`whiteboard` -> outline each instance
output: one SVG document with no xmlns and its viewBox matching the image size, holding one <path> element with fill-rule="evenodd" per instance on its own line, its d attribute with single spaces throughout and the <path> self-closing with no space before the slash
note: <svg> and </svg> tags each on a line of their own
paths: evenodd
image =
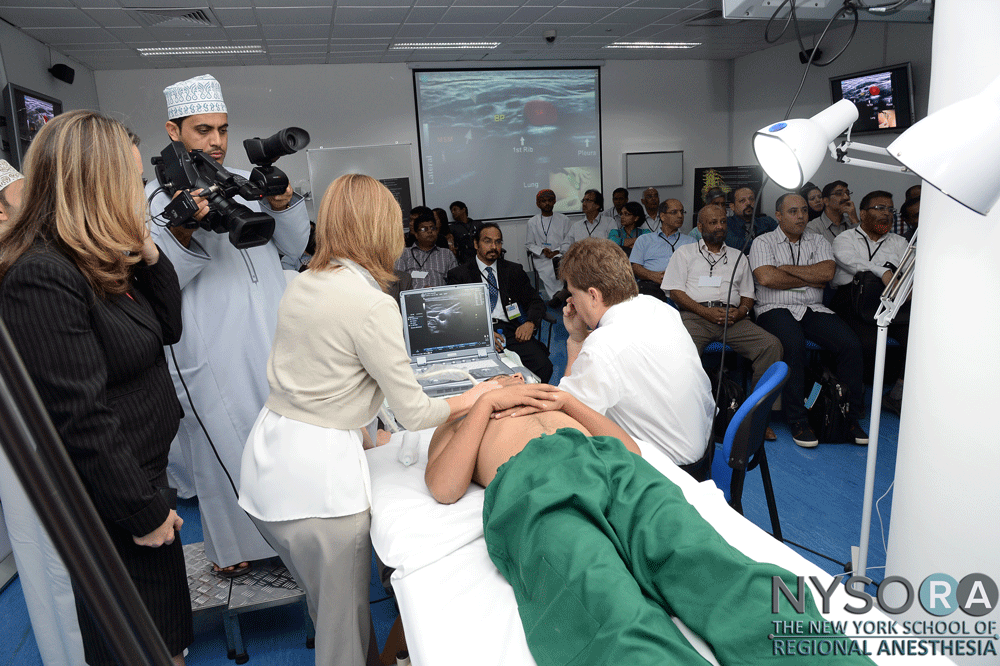
<svg viewBox="0 0 1000 666">
<path fill-rule="evenodd" d="M 337 178 L 345 174 L 358 173 L 368 175 L 378 180 L 405 180 L 412 185 L 413 181 L 412 165 L 413 161 L 412 144 L 408 143 L 399 144 L 312 149 L 306 149 L 309 170 L 311 191 L 318 205 L 330 184 Z M 406 205 L 401 202 L 404 215 L 408 214 L 409 204 L 409 191 L 406 191 Z"/>
<path fill-rule="evenodd" d="M 683 185 L 683 151 L 660 151 L 656 152 L 628 153 L 623 155 L 624 169 L 626 188 L 669 187 Z"/>
</svg>

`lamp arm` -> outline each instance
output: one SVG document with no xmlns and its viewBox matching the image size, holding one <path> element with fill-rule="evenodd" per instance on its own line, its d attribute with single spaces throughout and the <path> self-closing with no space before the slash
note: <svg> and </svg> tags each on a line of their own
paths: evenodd
<svg viewBox="0 0 1000 666">
<path fill-rule="evenodd" d="M 881 298 L 881 303 L 876 312 L 875 318 L 878 326 L 887 326 L 892 322 L 899 310 L 908 299 L 912 291 L 916 258 L 916 241 L 919 230 L 915 230 L 913 235 L 896 271 L 894 271 L 892 278 L 883 291 Z"/>
<path fill-rule="evenodd" d="M 887 157 L 892 157 L 886 148 L 846 140 L 838 145 L 831 142 L 829 148 L 831 156 L 839 163 L 898 173 L 910 173 L 910 169 L 898 164 L 888 164 L 866 160 L 862 160 L 849 157 L 848 152 L 852 150 L 880 155 Z"/>
</svg>

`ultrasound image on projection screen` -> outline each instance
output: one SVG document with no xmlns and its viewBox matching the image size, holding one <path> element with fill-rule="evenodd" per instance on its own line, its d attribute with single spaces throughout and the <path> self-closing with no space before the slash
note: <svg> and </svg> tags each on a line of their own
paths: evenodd
<svg viewBox="0 0 1000 666">
<path fill-rule="evenodd" d="M 591 188 L 601 189 L 601 167 L 599 101 L 599 71 L 595 68 L 553 69 L 483 70 L 419 70 L 414 72 L 424 200 L 427 206 L 447 208 L 454 199 L 466 202 L 472 219 L 493 219 L 536 215 L 535 195 L 539 189 L 550 188 L 557 194 L 556 212 L 579 212 L 584 191 Z"/>
</svg>

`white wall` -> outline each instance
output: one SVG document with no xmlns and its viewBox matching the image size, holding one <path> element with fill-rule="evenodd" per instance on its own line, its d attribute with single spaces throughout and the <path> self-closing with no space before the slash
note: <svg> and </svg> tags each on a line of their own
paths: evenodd
<svg viewBox="0 0 1000 666">
<path fill-rule="evenodd" d="M 829 77 L 905 62 L 912 62 L 914 100 L 917 120 L 925 117 L 927 112 L 931 53 L 931 26 L 883 22 L 863 22 L 845 53 L 827 68 L 812 68 L 790 117 L 810 117 L 831 104 Z M 763 50 L 735 60 L 732 156 L 735 164 L 755 164 L 751 144 L 752 133 L 769 123 L 782 119 L 799 83 L 804 67 L 798 60 L 798 44 L 793 42 Z M 897 207 L 903 203 L 905 189 L 919 181 L 916 177 L 838 164 L 827 158 L 812 181 L 820 186 L 837 179 L 849 182 L 857 205 L 864 194 L 875 189 L 884 189 L 893 193 Z M 826 59 L 843 46 L 849 33 L 849 27 L 830 31 L 821 48 Z M 863 135 L 854 137 L 857 141 L 885 147 L 899 135 L 895 134 L 881 136 Z M 782 191 L 770 183 L 763 194 L 765 212 L 771 212 L 776 198 Z"/>
<path fill-rule="evenodd" d="M 61 100 L 65 111 L 79 109 L 98 109 L 98 96 L 93 72 L 85 66 L 46 46 L 5 22 L 0 21 L 0 87 L 12 82 L 35 91 Z M 75 70 L 74 84 L 68 84 L 53 77 L 47 70 L 55 63 L 65 63 Z M 11 156 L 0 149 L 0 154 L 6 160 Z M 12 140 L 9 134 L 4 133 L 4 141 Z"/>
<path fill-rule="evenodd" d="M 211 72 L 221 83 L 229 110 L 231 132 L 227 165 L 249 168 L 241 143 L 246 137 L 266 136 L 283 127 L 297 125 L 311 133 L 311 148 L 410 143 L 416 146 L 417 138 L 411 70 L 401 63 L 211 68 Z M 728 163 L 730 66 L 724 61 L 618 61 L 609 63 L 601 70 L 604 186 L 607 193 L 622 183 L 622 154 L 626 152 L 658 150 L 685 150 L 685 185 L 661 191 L 661 198 L 675 196 L 686 202 L 694 195 L 691 180 L 694 167 Z M 98 71 L 95 75 L 102 110 L 124 121 L 143 138 L 141 153 L 145 164 L 166 145 L 164 86 L 209 71 L 204 68 L 182 69 Z M 307 160 L 302 153 L 283 158 L 279 164 L 293 182 L 308 178 Z M 414 158 L 414 201 L 420 200 L 419 163 Z M 490 217 L 489 211 L 471 211 L 477 219 Z M 508 241 L 510 257 L 516 259 L 513 237 Z"/>
</svg>

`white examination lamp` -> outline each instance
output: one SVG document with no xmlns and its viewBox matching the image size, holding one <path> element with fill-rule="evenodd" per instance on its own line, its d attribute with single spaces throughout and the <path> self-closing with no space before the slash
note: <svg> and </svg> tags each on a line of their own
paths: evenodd
<svg viewBox="0 0 1000 666">
<path fill-rule="evenodd" d="M 939 110 L 909 128 L 886 148 L 853 142 L 849 138 L 837 146 L 833 142 L 840 133 L 851 127 L 858 117 L 857 107 L 844 98 L 811 118 L 782 121 L 757 130 L 753 138 L 753 148 L 758 162 L 771 179 L 784 189 L 797 190 L 816 173 L 827 149 L 838 162 L 882 170 L 913 173 L 961 204 L 985 216 L 1000 197 L 1000 77 L 979 94 Z M 893 158 L 900 164 L 889 164 L 848 157 L 849 149 Z"/>
<path fill-rule="evenodd" d="M 808 119 L 793 119 L 772 124 L 756 132 L 753 138 L 753 147 L 757 161 L 772 180 L 785 190 L 797 190 L 815 174 L 823 160 L 829 145 L 858 119 L 858 110 L 854 103 L 847 99 L 843 99 Z"/>
<path fill-rule="evenodd" d="M 888 151 L 890 155 L 930 184 L 959 203 L 982 215 L 986 215 L 1000 196 L 1000 78 L 997 78 L 979 94 L 941 109 L 915 124 L 889 145 Z"/>
</svg>

